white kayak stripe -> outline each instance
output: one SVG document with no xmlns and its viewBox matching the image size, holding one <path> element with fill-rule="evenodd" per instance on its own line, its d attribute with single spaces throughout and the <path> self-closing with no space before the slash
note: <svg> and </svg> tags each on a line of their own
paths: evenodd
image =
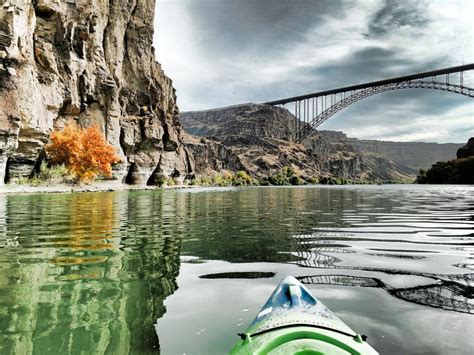
<svg viewBox="0 0 474 355">
<path fill-rule="evenodd" d="M 269 307 L 265 309 L 260 312 L 257 316 L 257 318 L 259 318 L 267 314 L 272 312 L 272 307 Z"/>
</svg>

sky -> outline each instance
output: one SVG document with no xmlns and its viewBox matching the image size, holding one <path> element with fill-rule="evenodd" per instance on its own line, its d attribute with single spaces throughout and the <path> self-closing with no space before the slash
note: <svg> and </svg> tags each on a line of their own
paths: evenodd
<svg viewBox="0 0 474 355">
<path fill-rule="evenodd" d="M 257 103 L 361 83 L 474 62 L 474 0 L 194 0 L 156 0 L 154 43 L 157 59 L 177 90 L 178 104 L 181 111 L 200 110 L 251 102 Z M 465 142 L 474 134 L 474 99 L 444 91 L 421 89 L 405 89 L 375 95 L 354 104 L 336 114 L 323 124 L 318 129 L 343 131 L 350 137 L 398 141 Z M 474 70 L 464 77 L 464 83 L 474 87 Z"/>
</svg>

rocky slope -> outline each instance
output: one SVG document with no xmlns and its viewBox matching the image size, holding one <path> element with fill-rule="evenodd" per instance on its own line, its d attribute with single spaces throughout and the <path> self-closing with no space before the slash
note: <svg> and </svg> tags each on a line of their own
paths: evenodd
<svg viewBox="0 0 474 355">
<path fill-rule="evenodd" d="M 415 170 L 376 154 L 360 152 L 344 134 L 339 132 L 316 132 L 302 144 L 293 143 L 295 117 L 285 109 L 264 105 L 247 104 L 236 106 L 204 111 L 180 113 L 180 120 L 188 132 L 197 135 L 214 137 L 209 141 L 201 142 L 191 138 L 187 140 L 191 151 L 196 152 L 195 156 L 211 155 L 216 156 L 215 151 L 226 149 L 226 154 L 219 157 L 218 168 L 235 170 L 237 165 L 258 178 L 275 174 L 284 166 L 291 166 L 301 177 L 308 179 L 334 176 L 348 179 L 410 181 L 414 179 Z M 210 174 L 209 168 L 196 162 L 196 173 L 201 174 Z"/>
<path fill-rule="evenodd" d="M 30 175 L 43 156 L 43 149 L 51 131 L 62 127 L 67 120 L 74 119 L 82 125 L 98 124 L 111 144 L 115 145 L 123 161 L 115 170 L 115 176 L 130 183 L 153 183 L 160 178 L 172 177 L 179 181 L 192 174 L 193 167 L 181 139 L 181 127 L 176 117 L 178 112 L 175 93 L 172 83 L 155 60 L 152 44 L 154 9 L 155 0 L 35 0 L 0 0 L 0 182 Z"/>
</svg>

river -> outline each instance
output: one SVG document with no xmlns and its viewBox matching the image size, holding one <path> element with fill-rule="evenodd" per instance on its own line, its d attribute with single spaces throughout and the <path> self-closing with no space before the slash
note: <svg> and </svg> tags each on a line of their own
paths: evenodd
<svg viewBox="0 0 474 355">
<path fill-rule="evenodd" d="M 225 354 L 238 339 L 237 333 L 244 331 L 282 277 L 292 275 L 298 278 L 337 315 L 357 332 L 367 335 L 369 343 L 383 354 L 472 354 L 474 327 L 474 186 L 363 185 L 334 187 L 274 187 L 165 190 L 0 196 L 0 354 L 103 354 L 151 353 L 176 354 Z"/>
</svg>

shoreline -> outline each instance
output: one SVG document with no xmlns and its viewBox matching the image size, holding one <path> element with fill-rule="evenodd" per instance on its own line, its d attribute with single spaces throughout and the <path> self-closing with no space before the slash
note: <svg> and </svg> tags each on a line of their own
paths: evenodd
<svg viewBox="0 0 474 355">
<path fill-rule="evenodd" d="M 184 185 L 168 186 L 164 187 L 143 185 L 131 185 L 116 181 L 110 180 L 112 181 L 103 181 L 77 185 L 59 184 L 47 184 L 35 186 L 24 184 L 26 185 L 14 184 L 7 184 L 0 186 L 0 195 L 23 194 L 61 193 L 72 193 L 95 192 L 110 192 L 119 191 L 142 190 L 179 189 L 184 188 L 192 188 L 193 186 Z"/>
<path fill-rule="evenodd" d="M 167 190 L 190 189 L 216 189 L 220 188 L 224 189 L 237 188 L 240 186 L 220 186 L 208 185 L 210 186 L 194 185 L 154 186 L 140 185 L 131 185 L 116 181 L 101 181 L 87 184 L 76 185 L 58 184 L 49 184 L 35 186 L 11 184 L 0 186 L 0 196 L 5 195 L 19 194 L 24 195 L 33 194 L 56 193 L 76 193 L 99 192 L 134 191 L 153 190 Z M 396 184 L 380 184 L 374 183 L 372 184 L 347 184 L 335 185 L 321 184 L 299 185 L 284 185 L 280 186 L 276 185 L 260 186 L 250 185 L 246 187 L 314 187 L 329 188 L 327 187 L 338 188 L 352 186 L 391 186 L 395 185 L 418 186 L 422 185 L 431 186 L 436 186 L 436 184 L 408 184 L 404 183 Z M 453 186 L 474 186 L 467 184 L 454 184 Z"/>
</svg>

